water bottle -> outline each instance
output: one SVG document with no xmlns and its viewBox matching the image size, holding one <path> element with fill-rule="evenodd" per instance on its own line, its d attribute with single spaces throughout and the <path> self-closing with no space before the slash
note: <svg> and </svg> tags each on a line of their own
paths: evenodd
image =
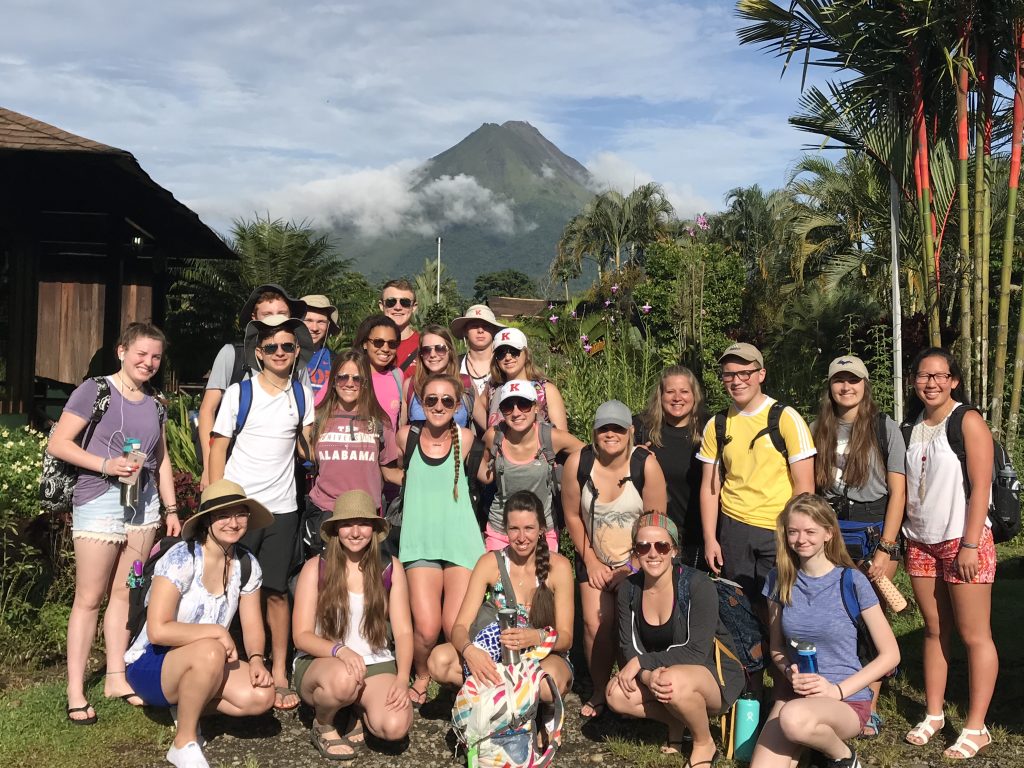
<svg viewBox="0 0 1024 768">
<path fill-rule="evenodd" d="M 812 643 L 804 641 L 792 641 L 792 644 L 795 648 L 797 652 L 797 663 L 798 671 L 805 674 L 814 673 L 819 673 L 816 654 L 816 646 Z"/>
<path fill-rule="evenodd" d="M 497 616 L 499 627 L 503 630 L 515 628 L 517 619 L 517 611 L 510 608 L 506 608 L 498 611 Z M 506 665 L 513 664 L 518 664 L 520 660 L 520 654 L 518 650 L 510 649 L 502 645 L 501 649 L 502 659 L 502 663 Z"/>
<path fill-rule="evenodd" d="M 760 719 L 760 703 L 750 691 L 744 693 L 742 697 L 736 701 L 735 718 L 733 730 L 733 748 L 735 759 L 746 763 L 751 761 L 758 734 Z"/>
<path fill-rule="evenodd" d="M 139 485 L 138 481 L 139 469 L 131 476 L 119 478 L 121 483 L 120 496 L 120 500 L 121 506 L 126 507 L 137 508 L 139 503 Z M 141 449 L 141 441 L 135 438 L 126 438 L 123 447 L 122 455 L 127 458 L 133 451 Z"/>
</svg>

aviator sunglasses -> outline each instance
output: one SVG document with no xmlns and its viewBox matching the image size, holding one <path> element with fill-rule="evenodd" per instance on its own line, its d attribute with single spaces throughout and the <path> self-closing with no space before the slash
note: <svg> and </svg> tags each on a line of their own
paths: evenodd
<svg viewBox="0 0 1024 768">
<path fill-rule="evenodd" d="M 507 416 L 512 414 L 516 407 L 522 413 L 526 413 L 534 406 L 534 401 L 521 397 L 510 397 L 502 401 L 499 405 L 499 410 L 503 415 Z"/>
<path fill-rule="evenodd" d="M 392 308 L 399 304 L 404 308 L 411 308 L 414 300 L 407 297 L 400 298 L 392 297 L 388 297 L 383 300 L 384 307 Z"/>
<path fill-rule="evenodd" d="M 335 375 L 335 382 L 341 384 L 346 384 L 351 380 L 354 385 L 361 385 L 363 380 L 362 376 L 358 374 L 351 374 L 343 373 Z"/>
<path fill-rule="evenodd" d="M 286 342 L 282 343 L 270 343 L 262 345 L 260 348 L 266 355 L 273 355 L 277 353 L 279 346 L 284 353 L 289 354 L 294 353 L 296 349 L 296 344 L 292 342 Z"/>
<path fill-rule="evenodd" d="M 520 357 L 522 350 L 509 346 L 501 346 L 494 350 L 494 358 L 499 361 L 503 359 L 508 355 L 510 355 L 514 358 Z"/>
<path fill-rule="evenodd" d="M 639 556 L 647 555 L 651 550 L 652 546 L 659 555 L 666 555 L 671 551 L 672 545 L 670 542 L 666 541 L 646 542 L 648 541 L 639 541 L 634 544 L 634 552 Z"/>
<path fill-rule="evenodd" d="M 445 409 L 450 410 L 454 408 L 456 404 L 456 400 L 452 396 L 448 395 L 439 396 L 435 394 L 431 394 L 424 397 L 423 402 L 424 406 L 428 408 L 432 408 L 436 406 L 439 401 Z"/>
<path fill-rule="evenodd" d="M 386 345 L 390 350 L 397 350 L 400 344 L 399 340 L 387 340 L 377 337 L 379 338 L 368 338 L 367 342 L 371 344 L 375 349 L 380 349 Z"/>
<path fill-rule="evenodd" d="M 445 355 L 449 353 L 449 349 L 447 345 L 443 344 L 436 344 L 434 345 L 427 345 L 421 346 L 419 351 L 421 356 L 426 357 L 431 351 L 438 355 Z"/>
</svg>

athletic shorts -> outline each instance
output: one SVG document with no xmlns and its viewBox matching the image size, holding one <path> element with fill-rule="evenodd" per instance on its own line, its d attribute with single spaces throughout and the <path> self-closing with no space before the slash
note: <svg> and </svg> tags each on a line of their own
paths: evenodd
<svg viewBox="0 0 1024 768">
<path fill-rule="evenodd" d="M 298 511 L 274 515 L 272 525 L 266 528 L 249 531 L 242 537 L 241 543 L 252 551 L 259 563 L 263 576 L 262 588 L 266 591 L 285 594 L 294 552 L 294 544 L 298 526 Z"/>
<path fill-rule="evenodd" d="M 160 526 L 159 499 L 154 482 L 147 483 L 141 494 L 137 507 L 122 506 L 120 502 L 120 482 L 113 482 L 107 491 L 100 496 L 80 506 L 73 507 L 72 518 L 73 538 L 91 539 L 118 544 L 126 542 L 128 532 L 150 529 L 154 530 Z"/>
<path fill-rule="evenodd" d="M 293 670 L 291 684 L 293 690 L 297 691 L 301 691 L 301 684 L 304 676 L 313 662 L 317 660 L 317 657 L 307 656 L 297 656 L 293 662 Z M 365 679 L 378 675 L 385 674 L 397 674 L 397 665 L 395 660 L 379 662 L 366 665 Z"/>
<path fill-rule="evenodd" d="M 946 584 L 966 584 L 959 576 L 956 560 L 960 547 L 960 537 L 935 544 L 928 544 L 906 539 L 906 571 L 912 577 L 941 578 Z M 978 573 L 970 583 L 983 584 L 990 584 L 994 582 L 997 558 L 995 546 L 990 529 L 986 526 L 983 530 L 977 551 L 979 563 Z"/>
<path fill-rule="evenodd" d="M 441 559 L 419 559 L 403 563 L 404 570 L 408 571 L 415 568 L 428 568 L 442 570 L 447 567 L 452 567 L 456 565 L 449 561 Z"/>
<path fill-rule="evenodd" d="M 164 646 L 149 645 L 138 659 L 126 667 L 125 675 L 127 681 L 133 690 L 143 701 L 147 705 L 158 707 L 170 707 L 170 703 L 166 698 L 162 689 L 161 680 L 162 667 L 167 653 L 171 648 Z"/>
<path fill-rule="evenodd" d="M 762 592 L 768 574 L 776 562 L 775 531 L 750 525 L 736 520 L 724 514 L 720 514 L 718 525 L 718 540 L 722 554 L 722 576 L 740 585 L 752 603 L 764 600 Z"/>
</svg>

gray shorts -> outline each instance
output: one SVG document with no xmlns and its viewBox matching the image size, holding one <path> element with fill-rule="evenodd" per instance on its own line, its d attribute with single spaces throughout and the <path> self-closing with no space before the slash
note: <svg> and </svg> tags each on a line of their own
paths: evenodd
<svg viewBox="0 0 1024 768">
<path fill-rule="evenodd" d="M 724 514 L 720 514 L 718 525 L 718 540 L 721 548 L 723 561 L 722 576 L 739 584 L 752 603 L 763 602 L 762 592 L 768 572 L 776 565 L 776 546 L 774 530 L 765 529 L 740 522 Z"/>
</svg>

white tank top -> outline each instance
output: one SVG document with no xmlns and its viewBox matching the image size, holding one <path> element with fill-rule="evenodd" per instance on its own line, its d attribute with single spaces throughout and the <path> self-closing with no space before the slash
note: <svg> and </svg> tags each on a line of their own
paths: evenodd
<svg viewBox="0 0 1024 768">
<path fill-rule="evenodd" d="M 361 627 L 364 609 L 364 594 L 349 592 L 349 619 L 345 638 L 343 639 L 344 645 L 361 656 L 366 664 L 370 664 L 394 660 L 394 656 L 389 648 L 385 647 L 376 652 L 371 648 L 369 644 L 361 635 Z"/>
</svg>

